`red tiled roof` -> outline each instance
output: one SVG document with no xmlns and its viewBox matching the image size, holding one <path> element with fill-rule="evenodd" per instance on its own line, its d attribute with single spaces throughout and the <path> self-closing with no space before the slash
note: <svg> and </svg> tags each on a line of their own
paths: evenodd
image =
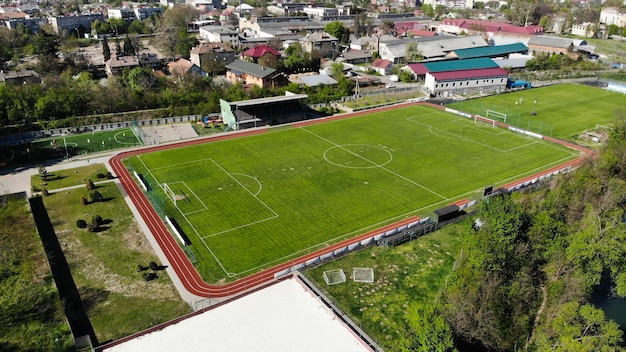
<svg viewBox="0 0 626 352">
<path fill-rule="evenodd" d="M 490 68 L 486 69 L 467 70 L 459 71 L 450 71 L 442 72 L 430 73 L 437 81 L 459 79 L 463 79 L 485 77 L 497 77 L 508 76 L 508 72 L 501 68 Z"/>
<path fill-rule="evenodd" d="M 242 55 L 244 57 L 260 58 L 261 57 L 267 53 L 271 53 L 275 56 L 280 56 L 280 53 L 274 49 L 266 45 L 262 45 L 251 48 L 243 52 Z"/>
<path fill-rule="evenodd" d="M 375 59 L 372 64 L 371 67 L 381 68 L 385 68 L 389 66 L 391 64 L 391 60 Z"/>
</svg>

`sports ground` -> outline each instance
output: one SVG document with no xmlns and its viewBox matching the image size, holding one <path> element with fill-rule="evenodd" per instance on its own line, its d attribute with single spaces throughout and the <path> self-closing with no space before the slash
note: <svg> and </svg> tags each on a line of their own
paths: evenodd
<svg viewBox="0 0 626 352">
<path fill-rule="evenodd" d="M 433 209 L 464 199 L 479 198 L 484 186 L 502 185 L 572 161 L 581 155 L 579 151 L 472 120 L 425 105 L 406 105 L 343 117 L 334 121 L 318 121 L 265 130 L 257 130 L 191 142 L 184 146 L 165 146 L 121 154 L 112 161 L 112 165 L 156 236 L 172 245 L 170 249 L 194 283 L 199 285 L 198 294 L 225 295 L 245 285 L 245 281 L 271 278 L 277 269 L 294 264 L 297 258 L 328 249 L 340 242 L 407 219 L 430 216 Z M 158 216 L 164 214 L 175 219 L 191 243 L 186 255 Z M 150 186 L 151 205 L 131 173 L 139 172 Z M 209 288 L 204 282 L 223 284 L 235 280 L 230 284 Z M 125 166 L 132 172 L 122 172 Z M 196 263 L 191 266 L 188 256 Z"/>
</svg>

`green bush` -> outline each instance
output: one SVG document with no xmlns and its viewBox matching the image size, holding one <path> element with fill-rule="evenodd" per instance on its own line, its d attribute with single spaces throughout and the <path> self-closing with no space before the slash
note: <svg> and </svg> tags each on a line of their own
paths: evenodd
<svg viewBox="0 0 626 352">
<path fill-rule="evenodd" d="M 99 202 L 103 201 L 103 197 L 100 192 L 96 191 L 92 191 L 90 194 L 91 202 Z"/>
<path fill-rule="evenodd" d="M 81 228 L 86 228 L 88 224 L 87 223 L 85 220 L 81 219 L 79 219 L 78 221 L 77 219 L 76 225 L 77 227 L 83 229 Z"/>
<path fill-rule="evenodd" d="M 106 177 L 105 174 L 101 173 L 97 173 L 96 177 L 99 179 L 104 179 Z"/>
<path fill-rule="evenodd" d="M 91 179 L 89 179 L 86 184 L 87 191 L 88 190 L 92 190 L 96 187 L 95 186 Z"/>
<path fill-rule="evenodd" d="M 99 225 L 103 224 L 103 220 L 101 216 L 99 215 L 97 215 L 93 217 L 92 222 L 94 222 L 98 225 Z"/>
<path fill-rule="evenodd" d="M 45 188 L 43 188 L 41 193 L 43 194 L 41 195 L 45 197 L 50 195 L 49 191 Z"/>
<path fill-rule="evenodd" d="M 88 201 L 86 197 L 82 196 L 81 195 L 81 200 L 80 200 L 82 205 L 87 205 L 88 203 Z"/>
</svg>

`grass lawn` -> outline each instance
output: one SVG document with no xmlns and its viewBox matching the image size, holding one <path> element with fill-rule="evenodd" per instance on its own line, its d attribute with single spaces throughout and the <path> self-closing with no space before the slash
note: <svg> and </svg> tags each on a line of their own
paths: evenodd
<svg viewBox="0 0 626 352">
<path fill-rule="evenodd" d="M 58 189 L 78 185 L 84 185 L 90 179 L 94 182 L 106 180 L 97 177 L 98 174 L 106 175 L 108 171 L 103 164 L 95 164 L 89 166 L 80 168 L 80 170 L 76 169 L 72 169 L 60 170 L 48 173 L 48 178 L 44 183 L 41 179 L 39 175 L 35 175 L 31 176 L 31 184 L 40 189 L 45 186 L 49 190 Z"/>
<path fill-rule="evenodd" d="M 68 134 L 65 138 L 57 136 L 38 140 L 28 143 L 12 146 L 0 147 L 0 165 L 3 163 L 9 167 L 21 165 L 42 163 L 46 161 L 65 158 L 69 156 L 85 155 L 118 149 L 141 145 L 141 141 L 137 138 L 132 130 L 128 128 L 123 128 L 111 131 L 104 131 L 75 134 Z"/>
<path fill-rule="evenodd" d="M 448 107 L 474 114 L 485 116 L 487 110 L 494 110 L 507 114 L 507 124 L 557 138 L 568 140 L 575 140 L 579 134 L 586 130 L 593 130 L 597 124 L 608 125 L 612 123 L 618 114 L 623 114 L 623 108 L 626 104 L 626 95 L 579 84 L 561 84 L 557 85 L 537 88 L 464 101 L 447 105 Z M 518 102 L 523 97 L 523 103 L 516 106 L 514 102 Z M 537 112 L 536 116 L 529 115 L 533 111 Z M 536 97 L 537 103 L 533 103 Z"/>
<path fill-rule="evenodd" d="M 435 301 L 447 277 L 451 273 L 454 263 L 458 258 L 463 241 L 461 234 L 465 225 L 461 223 L 448 226 L 438 231 L 404 244 L 394 247 L 371 247 L 307 271 L 305 275 L 314 282 L 346 313 L 386 350 L 390 351 L 399 350 L 394 344 L 398 337 L 405 334 L 406 315 L 410 314 L 412 303 L 430 304 Z M 375 281 L 371 283 L 354 282 L 352 274 L 354 268 L 373 268 Z M 342 269 L 346 276 L 346 282 L 328 286 L 322 274 L 326 271 Z"/>
<path fill-rule="evenodd" d="M 44 249 L 37 231 L 28 202 L 24 199 L 15 199 L 8 201 L 3 195 L 0 200 L 0 281 L 0 351 L 75 351 L 74 341 L 53 279 Z"/>
<path fill-rule="evenodd" d="M 147 266 L 150 261 L 159 262 L 122 197 L 115 183 L 110 182 L 96 186 L 96 190 L 102 194 L 106 201 L 84 205 L 80 203 L 81 196 L 90 197 L 85 187 L 53 193 L 44 199 L 47 210 L 70 266 L 74 279 L 100 342 L 120 338 L 174 318 L 189 312 L 190 308 L 180 298 L 169 278 L 164 272 L 157 272 L 158 278 L 148 283 L 136 269 L 139 264 Z M 100 231 L 93 233 L 77 228 L 76 221 L 83 218 L 88 224 L 95 215 L 100 215 L 105 222 Z M 94 172 L 96 166 L 76 169 L 78 175 L 82 178 Z"/>
<path fill-rule="evenodd" d="M 422 92 L 418 90 L 414 90 L 416 91 L 398 93 L 396 94 L 387 94 L 373 95 L 363 96 L 359 98 L 354 101 L 348 101 L 341 104 L 354 109 L 357 108 L 361 108 L 365 107 L 374 106 L 396 102 L 403 102 L 409 99 L 419 98 L 425 96 Z"/>
<path fill-rule="evenodd" d="M 299 128 L 290 127 L 254 136 L 146 154 L 126 160 L 127 166 L 143 175 L 150 183 L 155 206 L 176 219 L 192 242 L 191 248 L 198 259 L 196 266 L 206 281 L 213 283 L 236 279 L 326 246 L 414 215 L 429 216 L 431 210 L 459 199 L 480 196 L 485 185 L 502 184 L 577 157 L 572 151 L 558 146 L 442 112 L 428 107 L 416 106 Z M 166 182 L 177 199 L 177 207 L 162 195 L 159 185 Z"/>
</svg>

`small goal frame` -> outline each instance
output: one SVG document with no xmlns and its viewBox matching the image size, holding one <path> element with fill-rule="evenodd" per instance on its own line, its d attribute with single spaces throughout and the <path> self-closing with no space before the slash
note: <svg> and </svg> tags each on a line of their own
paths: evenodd
<svg viewBox="0 0 626 352">
<path fill-rule="evenodd" d="M 486 110 L 486 116 L 487 118 L 491 118 L 494 117 L 502 120 L 506 123 L 508 114 L 500 112 L 499 112 L 495 110 Z"/>
<path fill-rule="evenodd" d="M 356 282 L 369 283 L 373 283 L 374 281 L 374 273 L 373 268 L 353 268 L 353 281 Z"/>
<path fill-rule="evenodd" d="M 332 270 L 324 271 L 323 276 L 325 281 L 327 285 L 333 285 L 342 283 L 346 282 L 346 276 L 342 269 L 334 269 L 336 270 Z"/>
<path fill-rule="evenodd" d="M 476 123 L 480 122 L 491 125 L 491 127 L 496 128 L 496 121 L 492 119 L 485 117 L 480 116 L 478 115 L 474 115 L 474 122 Z"/>
</svg>

